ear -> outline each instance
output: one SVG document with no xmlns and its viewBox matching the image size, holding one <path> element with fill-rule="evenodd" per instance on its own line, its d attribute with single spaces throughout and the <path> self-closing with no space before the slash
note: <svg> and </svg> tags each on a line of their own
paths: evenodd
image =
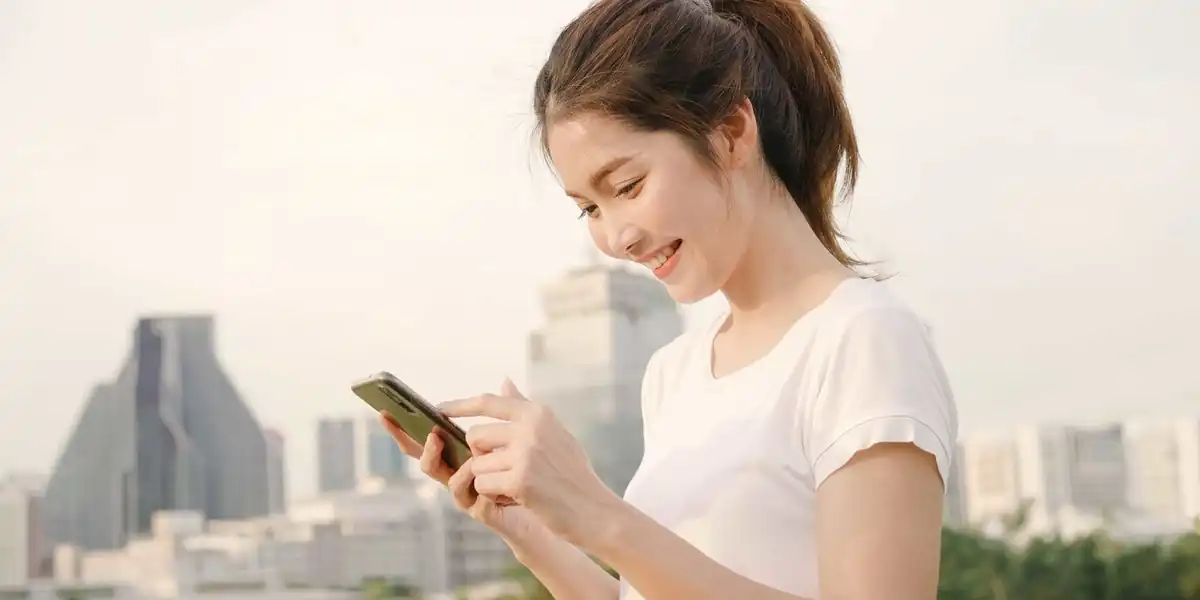
<svg viewBox="0 0 1200 600">
<path fill-rule="evenodd" d="M 736 169 L 747 165 L 758 148 L 759 142 L 758 128 L 752 104 L 748 98 L 743 98 L 733 111 L 718 124 L 713 132 L 713 143 L 718 157 L 727 168 Z"/>
</svg>

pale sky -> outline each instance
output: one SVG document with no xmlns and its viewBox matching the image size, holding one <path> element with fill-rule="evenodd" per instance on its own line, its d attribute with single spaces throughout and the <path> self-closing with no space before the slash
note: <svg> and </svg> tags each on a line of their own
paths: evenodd
<svg viewBox="0 0 1200 600">
<path fill-rule="evenodd" d="M 525 333 L 539 322 L 536 287 L 584 259 L 585 229 L 531 147 L 530 93 L 533 76 L 559 28 L 586 3 L 580 0 L 473 2 L 207 0 L 203 2 L 10 0 L 0 2 L 0 469 L 50 470 L 92 384 L 113 377 L 129 348 L 134 318 L 142 312 L 211 311 L 218 315 L 218 346 L 223 363 L 264 425 L 280 428 L 288 439 L 292 495 L 312 492 L 315 419 L 360 410 L 347 382 L 381 368 L 393 371 L 435 400 L 493 390 L 507 373 L 523 381 Z M 931 321 L 957 394 L 964 433 L 1030 421 L 1200 413 L 1200 294 L 1191 272 L 1200 261 L 1200 88 L 1200 4 L 1193 0 L 826 0 L 815 3 L 841 48 L 866 168 L 847 226 L 862 252 L 898 274 L 891 285 Z"/>
</svg>

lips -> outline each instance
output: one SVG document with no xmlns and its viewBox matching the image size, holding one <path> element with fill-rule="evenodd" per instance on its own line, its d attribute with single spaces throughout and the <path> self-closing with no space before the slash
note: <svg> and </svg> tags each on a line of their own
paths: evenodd
<svg viewBox="0 0 1200 600">
<path fill-rule="evenodd" d="M 671 244 L 662 248 L 656 253 L 647 258 L 639 261 L 644 265 L 653 270 L 659 269 L 676 253 L 683 240 L 676 240 Z"/>
</svg>

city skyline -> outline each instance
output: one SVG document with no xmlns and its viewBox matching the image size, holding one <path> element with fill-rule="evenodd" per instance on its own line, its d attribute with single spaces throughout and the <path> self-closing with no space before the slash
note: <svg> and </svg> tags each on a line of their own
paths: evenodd
<svg viewBox="0 0 1200 600">
<path fill-rule="evenodd" d="M 19 0 L 0 3 L 0 81 L 20 93 L 0 95 L 0 274 L 6 288 L 0 311 L 0 470 L 49 471 L 93 382 L 107 378 L 123 359 L 128 339 L 122 325 L 149 311 L 212 312 L 221 323 L 218 350 L 262 423 L 286 435 L 292 496 L 314 492 L 314 424 L 319 417 L 361 411 L 347 385 L 366 374 L 387 368 L 434 401 L 494 391 L 506 375 L 525 385 L 526 335 L 540 324 L 536 287 L 576 264 L 588 242 L 585 227 L 535 153 L 528 105 L 534 74 L 557 32 L 585 1 L 484 3 L 467 12 L 452 3 L 221 2 L 181 5 L 127 2 L 103 6 Z M 1200 333 L 1197 285 L 1177 270 L 1200 259 L 1200 176 L 1190 158 L 1200 155 L 1200 84 L 1194 2 L 1115 3 L 1098 10 L 1086 3 L 863 0 L 855 3 L 815 2 L 843 53 L 847 90 L 865 160 L 861 183 L 845 222 L 858 250 L 898 276 L 889 284 L 931 323 L 958 400 L 963 432 L 1033 421 L 1181 413 L 1200 400 L 1194 348 Z M 683 312 L 704 317 L 722 304 L 717 298 Z"/>
</svg>

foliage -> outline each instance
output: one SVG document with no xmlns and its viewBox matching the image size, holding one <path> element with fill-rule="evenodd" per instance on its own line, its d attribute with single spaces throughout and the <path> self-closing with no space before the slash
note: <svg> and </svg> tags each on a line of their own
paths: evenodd
<svg viewBox="0 0 1200 600">
<path fill-rule="evenodd" d="M 1100 533 L 1071 540 L 1059 538 L 1037 538 L 1019 546 L 969 530 L 946 528 L 944 532 L 938 600 L 1200 600 L 1200 529 L 1171 541 L 1159 543 L 1123 544 Z M 527 569 L 519 566 L 511 570 L 510 577 L 521 585 L 523 595 L 509 600 L 552 600 L 552 596 Z M 1016 515 L 1009 530 L 1019 530 L 1024 519 Z"/>
<path fill-rule="evenodd" d="M 361 589 L 362 600 L 419 600 L 421 597 L 420 588 L 401 578 L 370 578 L 363 581 Z"/>
<path fill-rule="evenodd" d="M 521 595 L 516 597 L 502 599 L 504 600 L 555 600 L 550 593 L 524 565 L 517 564 L 509 570 L 509 576 L 510 580 L 517 582 L 521 590 Z"/>
<path fill-rule="evenodd" d="M 509 570 L 509 579 L 518 583 L 521 589 L 521 596 L 501 599 L 504 600 L 555 600 L 549 592 L 525 566 L 518 564 Z M 615 578 L 617 577 L 616 571 L 609 566 L 599 563 L 604 570 Z"/>
<path fill-rule="evenodd" d="M 1173 541 L 1157 543 L 1121 543 L 1099 533 L 1071 540 L 1059 538 L 1038 538 L 1018 546 L 966 530 L 944 529 L 939 600 L 1200 600 L 1200 531 L 1184 535 Z"/>
</svg>

